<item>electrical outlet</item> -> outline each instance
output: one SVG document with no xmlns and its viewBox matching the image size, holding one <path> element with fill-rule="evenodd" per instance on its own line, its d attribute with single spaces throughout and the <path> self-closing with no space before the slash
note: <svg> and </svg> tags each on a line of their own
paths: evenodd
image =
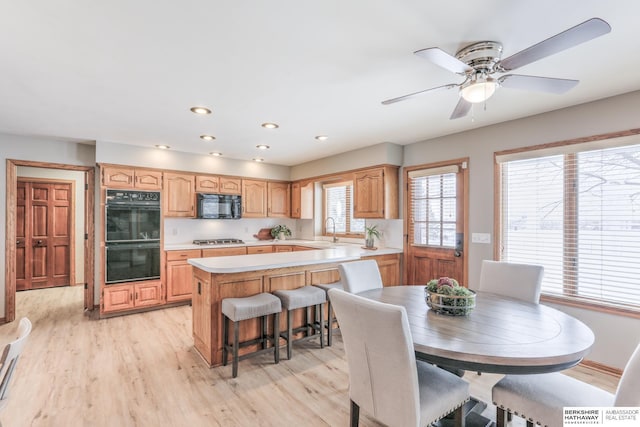
<svg viewBox="0 0 640 427">
<path fill-rule="evenodd" d="M 176 228 L 172 228 L 172 235 L 175 236 L 178 234 L 178 229 Z"/>
</svg>

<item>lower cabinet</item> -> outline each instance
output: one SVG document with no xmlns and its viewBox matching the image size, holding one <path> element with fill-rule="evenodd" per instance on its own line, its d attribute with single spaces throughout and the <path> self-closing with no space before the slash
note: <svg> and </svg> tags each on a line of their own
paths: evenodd
<svg viewBox="0 0 640 427">
<path fill-rule="evenodd" d="M 166 299 L 167 303 L 183 301 L 187 301 L 191 299 L 192 293 L 192 284 L 193 268 L 188 262 L 188 258 L 197 258 L 201 257 L 201 252 L 198 248 L 197 250 L 171 251 L 167 251 L 166 256 L 166 273 L 167 292 Z"/>
<path fill-rule="evenodd" d="M 377 262 L 378 266 L 384 286 L 396 286 L 401 284 L 401 254 L 390 254 L 384 255 L 366 257 L 362 259 L 373 259 Z"/>
<path fill-rule="evenodd" d="M 103 292 L 103 312 L 107 313 L 138 308 L 160 305 L 164 304 L 164 298 L 162 294 L 162 285 L 160 281 L 146 281 L 144 282 L 110 285 L 105 286 Z"/>
</svg>

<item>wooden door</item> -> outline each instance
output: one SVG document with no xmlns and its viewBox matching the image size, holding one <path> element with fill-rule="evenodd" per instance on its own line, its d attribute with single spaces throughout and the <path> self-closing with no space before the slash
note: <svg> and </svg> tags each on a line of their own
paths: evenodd
<svg viewBox="0 0 640 427">
<path fill-rule="evenodd" d="M 195 176 L 186 174 L 165 173 L 164 204 L 164 215 L 168 217 L 195 217 L 196 213 L 195 206 Z"/>
<path fill-rule="evenodd" d="M 287 183 L 268 182 L 268 217 L 289 217 L 290 213 L 290 185 Z"/>
<path fill-rule="evenodd" d="M 161 171 L 153 170 L 139 169 L 135 169 L 134 188 L 145 190 L 162 190 L 162 181 L 163 175 Z"/>
<path fill-rule="evenodd" d="M 405 198 L 405 226 L 406 234 L 405 257 L 406 263 L 404 283 L 410 285 L 425 285 L 431 278 L 450 277 L 456 279 L 463 285 L 467 286 L 467 263 L 465 254 L 467 243 L 466 233 L 467 227 L 468 185 L 467 160 L 463 159 L 450 162 L 412 167 L 405 170 L 406 193 Z"/>
<path fill-rule="evenodd" d="M 243 209 L 242 216 L 248 218 L 263 218 L 267 216 L 267 184 L 265 181 L 249 180 L 242 180 L 242 207 Z"/>
<path fill-rule="evenodd" d="M 354 218 L 384 218 L 384 173 L 383 169 L 374 169 L 369 171 L 358 172 L 354 174 Z"/>
<path fill-rule="evenodd" d="M 16 290 L 23 290 L 70 285 L 72 245 L 73 193 L 72 184 L 63 182 L 41 181 L 27 181 L 19 180 L 17 186 Z"/>
<path fill-rule="evenodd" d="M 220 194 L 241 195 L 242 191 L 241 179 L 239 178 L 220 177 L 219 184 L 219 190 Z"/>
<path fill-rule="evenodd" d="M 196 192 L 205 193 L 220 193 L 220 182 L 218 176 L 206 175 L 197 175 L 195 178 L 195 188 Z"/>
</svg>

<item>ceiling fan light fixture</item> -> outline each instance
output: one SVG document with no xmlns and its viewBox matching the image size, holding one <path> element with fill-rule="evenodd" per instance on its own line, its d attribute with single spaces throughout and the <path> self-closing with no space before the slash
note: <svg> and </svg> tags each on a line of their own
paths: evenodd
<svg viewBox="0 0 640 427">
<path fill-rule="evenodd" d="M 479 77 L 479 78 L 471 80 L 463 85 L 460 90 L 460 96 L 470 103 L 482 103 L 491 97 L 495 92 L 498 86 L 498 82 L 489 77 Z"/>
</svg>

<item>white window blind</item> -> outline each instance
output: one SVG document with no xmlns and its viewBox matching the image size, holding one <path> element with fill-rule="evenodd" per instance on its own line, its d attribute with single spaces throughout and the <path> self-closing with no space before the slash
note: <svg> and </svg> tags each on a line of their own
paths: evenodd
<svg viewBox="0 0 640 427">
<path fill-rule="evenodd" d="M 409 172 L 410 207 L 409 234 L 411 244 L 453 248 L 456 244 L 456 222 L 457 214 L 456 173 L 459 167 L 453 166 L 447 169 L 439 168 L 432 170 L 427 169 Z"/>
<path fill-rule="evenodd" d="M 585 151 L 580 151 L 581 145 L 575 145 L 573 152 L 528 159 L 507 161 L 501 164 L 502 186 L 500 200 L 502 212 L 501 259 L 514 262 L 537 263 L 545 266 L 542 293 L 604 305 L 634 309 L 640 309 L 640 145 Z"/>
<path fill-rule="evenodd" d="M 335 220 L 336 234 L 364 234 L 365 220 L 353 218 L 353 186 L 351 182 L 345 182 L 343 183 L 324 185 L 325 197 L 325 220 L 330 217 Z M 333 231 L 332 227 L 327 224 L 327 234 Z"/>
</svg>

